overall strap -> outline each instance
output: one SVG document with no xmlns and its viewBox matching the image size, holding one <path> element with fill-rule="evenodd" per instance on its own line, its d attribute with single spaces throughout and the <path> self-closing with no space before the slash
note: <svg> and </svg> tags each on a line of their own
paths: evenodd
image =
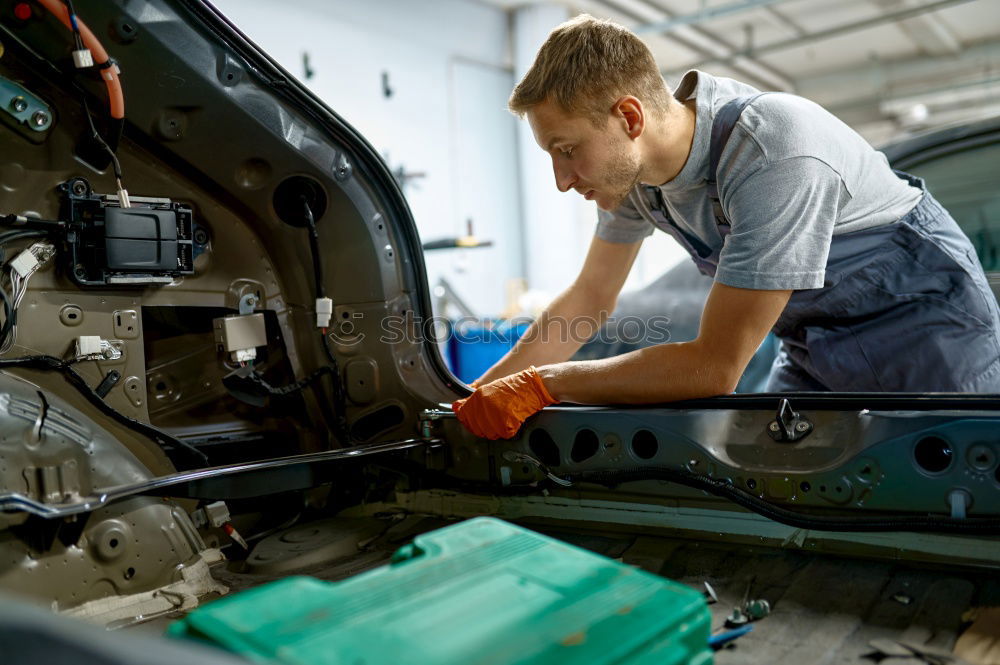
<svg viewBox="0 0 1000 665">
<path fill-rule="evenodd" d="M 717 224 L 721 227 L 727 227 L 727 232 L 730 224 L 722 207 L 717 184 L 717 174 L 722 153 L 733 130 L 745 108 L 755 100 L 768 92 L 763 92 L 752 95 L 732 99 L 721 107 L 715 116 L 711 132 L 709 172 L 707 182 L 707 193 L 713 207 L 713 211 Z"/>
</svg>

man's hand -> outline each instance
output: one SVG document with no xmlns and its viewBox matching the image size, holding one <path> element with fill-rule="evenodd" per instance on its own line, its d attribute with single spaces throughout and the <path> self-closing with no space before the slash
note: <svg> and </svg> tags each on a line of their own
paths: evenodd
<svg viewBox="0 0 1000 665">
<path fill-rule="evenodd" d="M 557 403 L 549 393 L 534 366 L 478 387 L 470 397 L 453 402 L 452 408 L 463 425 L 477 436 L 489 439 L 510 438 L 516 434 L 524 420 L 546 406 Z"/>
</svg>

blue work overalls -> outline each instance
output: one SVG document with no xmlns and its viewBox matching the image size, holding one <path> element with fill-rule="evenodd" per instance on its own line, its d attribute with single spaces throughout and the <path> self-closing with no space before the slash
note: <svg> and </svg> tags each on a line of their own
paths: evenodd
<svg viewBox="0 0 1000 665">
<path fill-rule="evenodd" d="M 985 392 L 1000 393 L 1000 310 L 972 245 L 953 218 L 928 192 L 923 180 L 898 171 L 897 175 L 924 192 L 918 204 L 897 222 L 865 230 L 833 236 L 822 288 L 794 291 L 772 331 L 783 341 L 768 381 L 768 392 L 801 391 Z M 652 205 L 653 223 L 674 237 L 689 252 L 702 272 L 714 278 L 720 254 L 679 230 L 662 205 Z M 710 195 L 716 193 L 714 178 L 722 148 L 743 108 L 753 97 L 729 102 L 717 116 L 712 135 Z M 724 241 L 730 227 L 716 204 L 717 228 Z"/>
</svg>

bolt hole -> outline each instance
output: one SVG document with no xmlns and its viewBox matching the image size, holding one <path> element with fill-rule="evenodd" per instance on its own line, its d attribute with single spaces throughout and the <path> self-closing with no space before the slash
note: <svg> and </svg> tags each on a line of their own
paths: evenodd
<svg viewBox="0 0 1000 665">
<path fill-rule="evenodd" d="M 580 463 L 596 455 L 599 450 L 600 446 L 598 437 L 594 431 L 588 429 L 584 429 L 577 433 L 571 451 L 571 459 L 575 462 Z"/>
<path fill-rule="evenodd" d="M 529 435 L 529 447 L 542 463 L 550 467 L 560 466 L 560 450 L 549 433 L 543 429 L 536 429 Z"/>
<path fill-rule="evenodd" d="M 344 319 L 348 319 L 349 317 L 349 312 L 346 311 L 342 313 L 342 318 Z"/>
<path fill-rule="evenodd" d="M 752 478 L 750 478 L 746 480 L 746 484 L 749 489 L 755 489 L 757 485 L 756 480 Z"/>
<path fill-rule="evenodd" d="M 163 381 L 161 381 L 157 383 L 155 387 L 157 391 L 162 391 L 166 390 L 167 386 L 166 385 Z"/>
<path fill-rule="evenodd" d="M 132 579 L 135 575 L 136 571 L 132 566 L 125 570 L 124 577 L 127 581 L 128 580 Z"/>
<path fill-rule="evenodd" d="M 117 539 L 116 538 L 112 538 L 109 542 L 109 546 L 112 548 L 117 548 L 117 547 L 119 543 Z"/>
<path fill-rule="evenodd" d="M 78 315 L 76 314 L 77 313 L 71 312 L 67 314 L 67 318 L 73 320 L 75 320 L 76 319 Z"/>
<path fill-rule="evenodd" d="M 863 475 L 867 475 L 871 474 L 872 470 L 871 467 L 866 465 L 866 466 L 862 468 L 861 473 Z"/>
<path fill-rule="evenodd" d="M 811 487 L 810 483 L 805 481 L 800 483 L 800 487 L 801 491 L 805 493 L 810 491 Z"/>
<path fill-rule="evenodd" d="M 927 436 L 918 441 L 914 448 L 914 457 L 917 464 L 926 471 L 932 473 L 942 472 L 950 466 L 953 458 L 953 452 L 949 443 L 943 439 L 935 436 Z"/>
<path fill-rule="evenodd" d="M 826 487 L 825 485 L 821 485 L 819 488 L 820 492 L 826 492 Z"/>
<path fill-rule="evenodd" d="M 658 453 L 658 442 L 654 434 L 648 430 L 639 430 L 633 437 L 631 443 L 632 449 L 635 455 L 642 459 L 651 459 Z"/>
<path fill-rule="evenodd" d="M 841 493 L 843 490 L 844 489 L 840 486 L 836 486 L 835 489 L 835 490 L 837 493 Z"/>
</svg>

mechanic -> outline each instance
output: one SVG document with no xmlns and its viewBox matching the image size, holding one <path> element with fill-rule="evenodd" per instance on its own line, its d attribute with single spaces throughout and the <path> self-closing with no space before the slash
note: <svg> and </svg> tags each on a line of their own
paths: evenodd
<svg viewBox="0 0 1000 665">
<path fill-rule="evenodd" d="M 548 405 L 564 401 L 585 404 L 657 403 L 731 393 L 766 334 L 771 330 L 783 341 L 769 378 L 768 391 L 889 391 L 1000 392 L 1000 313 L 969 239 L 917 178 L 891 170 L 885 157 L 829 112 L 802 97 L 783 93 L 763 93 L 733 80 L 690 70 L 671 95 L 647 46 L 625 28 L 583 14 L 554 29 L 510 98 L 509 109 L 529 122 L 538 145 L 550 155 L 559 191 L 574 190 L 599 206 L 597 230 L 578 277 L 533 324 L 513 349 L 473 384 L 474 394 L 452 405 L 462 423 L 475 434 L 491 439 L 512 437 L 527 417 Z M 643 240 L 657 228 L 675 237 L 714 283 L 704 307 L 698 337 L 691 342 L 659 344 L 607 359 L 568 362 L 582 342 L 568 338 L 566 322 L 607 320 Z"/>
</svg>

